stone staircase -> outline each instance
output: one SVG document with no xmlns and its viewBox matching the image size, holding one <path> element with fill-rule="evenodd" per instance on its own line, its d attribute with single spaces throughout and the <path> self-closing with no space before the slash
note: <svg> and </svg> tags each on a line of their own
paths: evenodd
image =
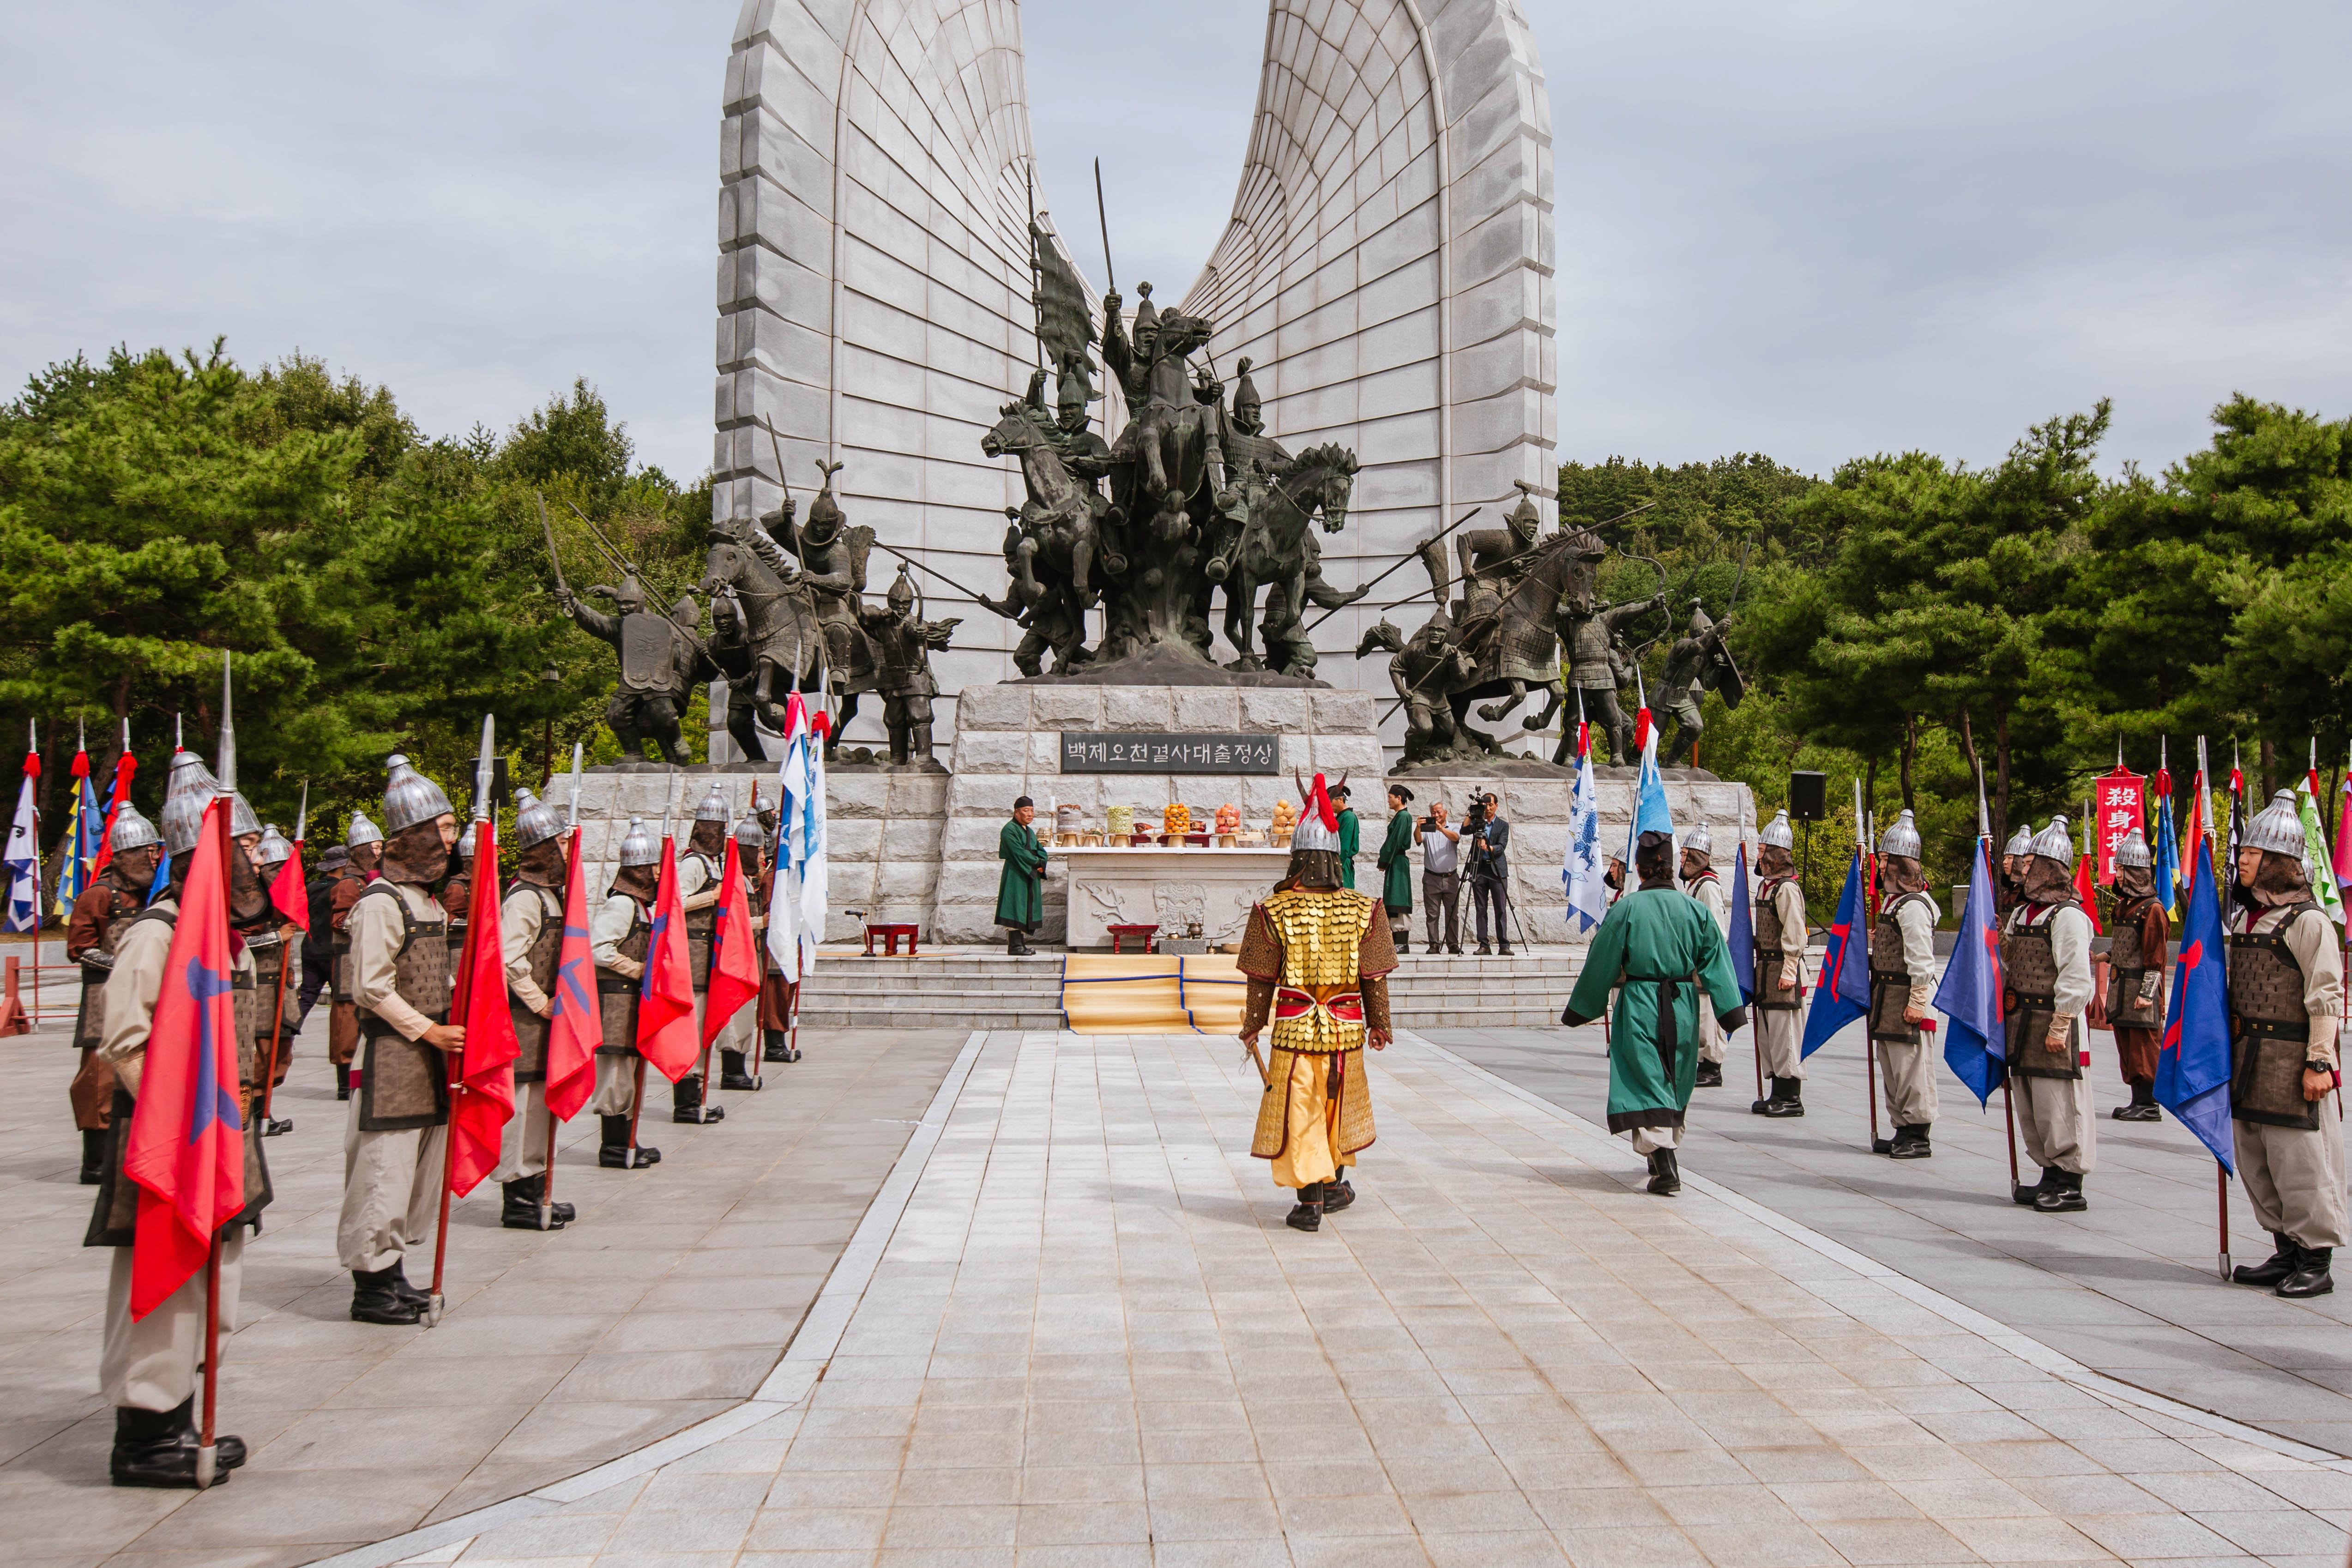
<svg viewBox="0 0 2352 1568">
<path fill-rule="evenodd" d="M 934 1028 L 1052 1029 L 1063 1025 L 1060 997 L 1063 954 L 1055 950 L 1019 959 L 983 950 L 895 957 L 822 953 L 803 997 L 802 1022 L 803 1028 L 929 1029 Z M 1555 1025 L 1581 962 L 1581 948 L 1552 947 L 1503 958 L 1431 956 L 1417 950 L 1405 957 L 1391 985 L 1392 1008 L 1399 1026 L 1418 1028 L 1525 1027 Z"/>
</svg>

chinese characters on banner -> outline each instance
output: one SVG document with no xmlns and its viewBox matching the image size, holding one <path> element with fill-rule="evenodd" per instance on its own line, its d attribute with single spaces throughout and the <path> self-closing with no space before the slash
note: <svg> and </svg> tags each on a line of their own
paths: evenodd
<svg viewBox="0 0 2352 1568">
<path fill-rule="evenodd" d="M 2145 831 L 2146 822 L 2142 777 L 2129 773 L 2120 765 L 2095 780 L 2096 837 L 2096 879 L 2102 886 L 2111 886 L 2115 879 L 2115 854 L 2117 845 L 2134 831 Z"/>
</svg>

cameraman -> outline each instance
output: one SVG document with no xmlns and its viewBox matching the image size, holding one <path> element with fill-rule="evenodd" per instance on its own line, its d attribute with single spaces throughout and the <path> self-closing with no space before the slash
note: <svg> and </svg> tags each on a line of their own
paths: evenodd
<svg viewBox="0 0 2352 1568">
<path fill-rule="evenodd" d="M 1475 797 L 1461 829 L 1466 872 L 1473 900 L 1477 956 L 1490 955 L 1487 910 L 1493 906 L 1495 941 L 1501 956 L 1511 956 L 1507 889 L 1509 824 L 1498 815 L 1498 798 L 1490 793 Z"/>
<path fill-rule="evenodd" d="M 1440 799 L 1417 824 L 1417 834 L 1423 854 L 1423 894 L 1425 912 L 1426 952 L 1440 952 L 1441 910 L 1444 927 L 1444 952 L 1461 956 L 1459 912 L 1459 831 L 1448 823 L 1447 808 Z"/>
</svg>

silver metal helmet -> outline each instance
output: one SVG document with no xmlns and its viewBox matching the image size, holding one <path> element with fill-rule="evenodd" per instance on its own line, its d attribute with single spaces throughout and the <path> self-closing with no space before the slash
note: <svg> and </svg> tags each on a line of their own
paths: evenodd
<svg viewBox="0 0 2352 1568">
<path fill-rule="evenodd" d="M 656 864 L 659 854 L 658 843 L 646 831 L 642 818 L 632 817 L 629 827 L 619 847 L 618 864 L 623 868 Z"/>
<path fill-rule="evenodd" d="M 765 831 L 755 815 L 747 815 L 733 827 L 733 836 L 742 854 L 754 855 L 763 851 L 766 842 Z"/>
<path fill-rule="evenodd" d="M 2118 840 L 2114 854 L 2114 864 L 2119 868 L 2153 868 L 2152 855 L 2143 833 L 2140 829 L 2136 828 Z"/>
<path fill-rule="evenodd" d="M 1705 855 L 1712 855 L 1712 840 L 1708 824 L 1702 822 L 1683 840 L 1682 848 L 1686 851 L 1693 851 Z"/>
<path fill-rule="evenodd" d="M 176 856 L 194 850 L 201 839 L 204 815 L 218 794 L 217 783 L 211 771 L 194 752 L 182 751 L 174 754 L 167 782 L 162 818 L 162 836 L 167 853 Z"/>
<path fill-rule="evenodd" d="M 2027 856 L 2032 852 L 2034 838 L 2034 831 L 2029 820 L 2021 825 L 2009 840 L 2002 853 L 2004 858 Z"/>
<path fill-rule="evenodd" d="M 2282 790 L 2275 794 L 2270 803 L 2250 819 L 2242 836 L 2242 845 L 2301 859 L 2306 853 L 2306 844 L 2300 818 L 2296 811 L 2293 791 Z"/>
<path fill-rule="evenodd" d="M 119 855 L 128 850 L 161 845 L 161 836 L 154 825 L 142 816 L 127 799 L 119 806 L 110 837 L 111 852 Z"/>
<path fill-rule="evenodd" d="M 695 818 L 696 822 L 729 822 L 733 815 L 728 798 L 715 781 L 696 808 Z"/>
<path fill-rule="evenodd" d="M 383 801 L 386 815 L 384 831 L 394 836 L 445 815 L 453 815 L 453 808 L 441 787 L 417 772 L 404 754 L 394 753 L 388 760 L 389 777 Z"/>
<path fill-rule="evenodd" d="M 1911 810 L 1906 808 L 1900 811 L 1896 821 L 1881 835 L 1878 847 L 1881 853 L 1918 860 L 1922 855 L 1923 844 Z"/>
<path fill-rule="evenodd" d="M 2062 815 L 2052 817 L 2051 821 L 2032 841 L 2031 853 L 2036 857 L 2053 860 L 2071 868 L 2075 864 L 2076 853 L 2067 818 Z"/>
<path fill-rule="evenodd" d="M 1793 829 L 1788 811 L 1782 808 L 1762 830 L 1759 837 L 1761 846 L 1787 850 L 1794 847 Z"/>
<path fill-rule="evenodd" d="M 264 827 L 250 805 L 240 792 L 232 792 L 230 833 L 234 838 L 264 834 Z"/>
<path fill-rule="evenodd" d="M 260 841 L 255 852 L 255 858 L 258 867 L 268 868 L 281 865 L 292 857 L 292 847 L 273 823 L 263 827 Z"/>
<path fill-rule="evenodd" d="M 459 837 L 456 849 L 456 855 L 461 858 L 469 858 L 474 855 L 477 839 L 475 824 L 469 819 Z"/>
<path fill-rule="evenodd" d="M 344 843 L 347 849 L 353 849 L 373 844 L 382 844 L 384 840 L 384 833 L 362 811 L 355 809 L 349 824 Z"/>
<path fill-rule="evenodd" d="M 561 835 L 564 830 L 562 816 L 527 788 L 518 787 L 515 792 L 517 809 L 516 841 L 518 849 L 527 849 Z"/>
</svg>

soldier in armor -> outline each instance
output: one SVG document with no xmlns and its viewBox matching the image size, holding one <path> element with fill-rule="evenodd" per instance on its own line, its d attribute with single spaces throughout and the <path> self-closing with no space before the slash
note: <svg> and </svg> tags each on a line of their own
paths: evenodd
<svg viewBox="0 0 2352 1568">
<path fill-rule="evenodd" d="M 353 1279 L 352 1321 L 394 1326 L 414 1325 L 421 1319 L 429 1297 L 404 1277 L 404 1254 L 425 1242 L 434 1224 L 443 1170 L 448 1107 L 446 1054 L 463 1047 L 463 1026 L 448 1022 L 453 982 L 446 910 L 434 891 L 448 875 L 459 828 L 446 794 L 397 753 L 388 763 L 382 876 L 358 895 L 348 918 L 350 973 L 361 1041 L 344 1151 L 346 1186 L 337 1230 L 338 1258 Z"/>
<path fill-rule="evenodd" d="M 273 916 L 268 925 L 247 937 L 256 961 L 256 983 L 258 1004 L 257 1049 L 271 1069 L 272 1089 L 285 1082 L 303 1018 L 298 995 L 293 994 L 293 973 L 300 963 L 304 942 L 301 928 L 284 918 L 273 906 Z M 264 886 L 269 885 L 293 853 L 293 847 L 274 825 L 265 825 L 255 856 Z M 271 1118 L 262 1129 L 263 1136 L 279 1136 L 293 1130 L 290 1119 Z"/>
<path fill-rule="evenodd" d="M 730 1016 L 715 1037 L 721 1061 L 721 1087 L 730 1090 L 762 1088 L 762 1077 L 751 1071 L 761 1003 L 756 997 Z M 731 829 L 738 847 L 737 874 L 746 882 L 747 906 L 751 915 L 751 928 L 755 943 L 765 928 L 765 900 L 751 898 L 752 889 L 761 884 L 761 861 L 765 836 L 756 815 L 746 814 Z M 767 960 L 763 942 L 758 944 L 763 983 Z"/>
<path fill-rule="evenodd" d="M 1711 861 L 1712 841 L 1708 825 L 1702 821 L 1683 843 L 1679 869 L 1684 891 L 1699 902 L 1712 917 L 1727 943 L 1731 919 L 1728 895 Z M 1712 1008 L 1698 1009 L 1698 1046 L 1694 1087 L 1720 1087 L 1723 1082 L 1723 1066 L 1727 1054 L 1727 1037 Z"/>
<path fill-rule="evenodd" d="M 1273 1181 L 1297 1194 L 1286 1224 L 1305 1231 L 1318 1231 L 1324 1215 L 1346 1209 L 1356 1195 L 1343 1173 L 1376 1135 L 1361 1048 L 1384 1049 L 1392 1034 L 1387 977 L 1398 965 L 1389 924 L 1376 898 L 1343 888 L 1337 815 L 1321 774 L 1304 796 L 1286 874 L 1268 899 L 1252 907 L 1237 963 L 1248 982 L 1240 1036 L 1252 1053 L 1271 1018 L 1270 1067 L 1255 1124 L 1251 1152 L 1272 1163 Z"/>
<path fill-rule="evenodd" d="M 144 909 L 162 852 L 162 837 L 155 827 L 126 799 L 119 807 L 110 838 L 111 859 L 77 900 L 68 917 L 67 957 L 80 967 L 82 987 L 79 1008 L 70 1038 L 80 1053 L 79 1066 L 69 1088 L 69 1100 L 82 1142 L 80 1184 L 96 1185 L 101 1180 L 115 1088 L 114 1073 L 98 1049 L 105 1036 L 105 993 L 115 962 L 116 947 L 130 922 Z"/>
<path fill-rule="evenodd" d="M 824 482 L 811 504 L 806 523 L 795 529 L 789 511 L 778 514 L 777 538 L 796 568 L 786 575 L 806 584 L 826 647 L 828 689 L 835 696 L 845 695 L 863 651 L 856 626 L 874 534 L 870 526 L 849 527 L 831 485 L 842 464 L 818 460 Z M 828 757 L 835 741 L 828 736 Z"/>
<path fill-rule="evenodd" d="M 1528 561 L 1535 554 L 1541 520 L 1530 487 L 1521 481 L 1521 500 L 1506 517 L 1506 527 L 1469 530 L 1455 538 L 1464 593 L 1464 639 L 1477 637 L 1500 616 L 1501 604 L 1525 574 Z"/>
<path fill-rule="evenodd" d="M 1751 1112 L 1773 1118 L 1801 1117 L 1805 1114 L 1801 1096 L 1805 1074 L 1801 1048 L 1805 950 L 1808 935 L 1806 900 L 1795 870 L 1792 826 L 1785 808 L 1760 833 L 1757 865 L 1758 879 L 1752 911 L 1757 1040 L 1771 1086 L 1769 1097 L 1752 1102 Z"/>
<path fill-rule="evenodd" d="M 1389 676 L 1407 715 L 1404 762 L 1417 763 L 1451 752 L 1458 737 L 1448 692 L 1475 676 L 1475 660 L 1452 640 L 1453 620 L 1442 606 L 1407 640 L 1391 622 L 1382 619 L 1367 632 L 1355 653 L 1360 660 L 1378 649 L 1390 650 Z"/>
<path fill-rule="evenodd" d="M 448 877 L 437 893 L 448 914 L 446 931 L 453 983 L 461 963 L 471 905 L 471 887 L 477 833 L 470 818 L 465 822 L 455 850 Z"/>
<path fill-rule="evenodd" d="M 730 591 L 715 600 L 712 606 L 713 631 L 709 646 L 709 659 L 728 686 L 725 722 L 726 732 L 744 759 L 758 762 L 769 760 L 759 725 L 761 713 L 757 693 L 758 668 L 740 602 Z M 765 538 L 755 529 L 747 531 L 747 537 Z"/>
<path fill-rule="evenodd" d="M 725 842 L 731 813 L 726 795 L 715 782 L 698 806 L 685 850 L 678 856 L 677 874 L 680 910 L 685 918 L 698 1038 L 709 988 L 718 910 L 724 891 L 720 884 Z M 725 1107 L 706 1103 L 703 1074 L 698 1067 L 673 1084 L 673 1121 L 698 1125 L 724 1120 Z M 748 1079 L 742 1084 L 724 1083 L 727 1089 L 757 1089 L 759 1082 Z"/>
<path fill-rule="evenodd" d="M 2042 1169 L 2040 1182 L 2014 1189 L 2014 1201 L 2044 1213 L 2080 1212 L 2086 1207 L 2082 1181 L 2095 1164 L 2095 1128 L 2088 1080 L 2084 1070 L 2083 1018 L 2095 991 L 2090 952 L 2095 929 L 2080 904 L 2073 879 L 2074 850 L 2065 816 L 2057 816 L 2033 840 L 2020 885 L 2021 900 L 2005 924 L 2002 947 L 2008 1062 L 2027 1153 Z"/>
<path fill-rule="evenodd" d="M 1670 766 L 1693 754 L 1705 726 L 1701 710 L 1706 692 L 1713 689 L 1727 656 L 1724 641 L 1731 621 L 1728 616 L 1719 623 L 1709 618 L 1702 605 L 1694 605 L 1685 635 L 1675 642 L 1666 659 L 1659 698 L 1659 710 L 1675 720 L 1676 727 L 1663 760 Z"/>
<path fill-rule="evenodd" d="M 2238 1283 L 2269 1286 L 2282 1298 L 2308 1298 L 2332 1292 L 2332 1253 L 2349 1240 L 2337 1036 L 2344 973 L 2338 933 L 2314 900 L 2305 859 L 2305 842 L 2293 792 L 2283 790 L 2246 825 L 2237 858 L 2237 879 L 2228 920 L 2228 988 L 2232 1060 L 2231 1104 L 2238 1174 L 2259 1222 L 2273 1237 L 2276 1252 L 2268 1261 L 2233 1270 Z"/>
<path fill-rule="evenodd" d="M 1665 604 L 1664 591 L 1650 599 L 1616 607 L 1589 593 L 1564 597 L 1559 609 L 1559 637 L 1567 649 L 1570 680 L 1580 691 L 1585 718 L 1609 736 L 1612 760 L 1619 765 L 1631 765 L 1635 760 L 1632 721 L 1624 712 L 1619 696 L 1620 679 L 1612 650 L 1622 626 Z"/>
<path fill-rule="evenodd" d="M 338 1101 L 351 1099 L 351 1068 L 360 1038 L 351 983 L 349 915 L 359 895 L 378 877 L 384 840 L 382 830 L 361 811 L 354 810 L 345 838 L 346 861 L 336 869 L 328 900 L 331 982 L 329 1043 L 329 1058 L 335 1071 Z"/>
<path fill-rule="evenodd" d="M 1610 1086 L 1606 1117 L 1611 1132 L 1625 1131 L 1650 1165 L 1649 1193 L 1668 1197 L 1680 1191 L 1678 1152 L 1696 1074 L 1699 1013 L 1715 1013 L 1719 1031 L 1737 1028 L 1745 1022 L 1745 1006 L 1723 933 L 1701 904 L 1675 889 L 1674 841 L 1671 833 L 1645 830 L 1635 844 L 1634 868 L 1640 887 L 1612 905 L 1595 935 L 1561 1019 L 1571 1027 L 1609 1016 Z"/>
<path fill-rule="evenodd" d="M 1998 877 L 1997 912 L 2005 919 L 2021 900 L 2021 889 L 2027 867 L 2031 860 L 2035 834 L 2030 820 L 2020 826 L 2005 845 Z"/>
<path fill-rule="evenodd" d="M 667 616 L 647 612 L 643 586 L 631 573 L 616 590 L 599 586 L 588 592 L 613 598 L 617 614 L 608 616 L 586 605 L 560 587 L 557 602 L 583 630 L 614 646 L 619 659 L 619 684 L 605 714 L 628 762 L 644 763 L 646 741 L 652 740 L 665 760 L 686 765 L 691 759 L 680 738 L 679 724 L 697 680 L 708 678 L 709 659 L 693 634 L 700 615 L 692 595 L 683 595 Z"/>
<path fill-rule="evenodd" d="M 1149 281 L 1138 284 L 1139 302 L 1131 335 L 1121 325 L 1121 297 L 1114 290 L 1103 296 L 1104 321 L 1101 347 L 1105 364 L 1117 380 L 1129 410 L 1140 409 L 1149 395 L 1150 368 L 1158 355 L 1159 311 L 1151 299 L 1152 286 Z"/>
<path fill-rule="evenodd" d="M 1936 981 L 1933 939 L 1941 910 L 1927 890 L 1927 877 L 1921 862 L 1923 844 L 1911 810 L 1905 809 L 1879 840 L 1879 870 L 1882 907 L 1870 940 L 1868 1034 L 1878 1058 L 1882 1089 L 1894 1136 L 1874 1142 L 1874 1152 L 1902 1160 L 1932 1156 L 1930 1131 L 1937 1113 L 1934 1056 L 1922 1038 Z"/>
<path fill-rule="evenodd" d="M 659 1162 L 661 1152 L 636 1142 L 636 1126 L 644 1085 L 644 1062 L 635 1044 L 641 984 L 651 939 L 651 908 L 657 892 L 659 847 L 640 819 L 633 817 L 618 849 L 618 868 L 607 895 L 590 921 L 591 952 L 596 964 L 603 1037 L 597 1051 L 595 1089 L 587 1106 L 601 1121 L 599 1165 L 608 1169 L 643 1169 Z"/>
<path fill-rule="evenodd" d="M 500 907 L 501 952 L 519 1052 L 512 1066 L 514 1090 L 513 1113 L 503 1130 L 499 1163 L 494 1173 L 502 1192 L 501 1225 L 507 1228 L 540 1229 L 538 1211 L 549 1163 L 551 1129 L 545 1099 L 548 1043 L 563 938 L 563 891 L 569 870 L 562 818 L 526 788 L 515 790 L 517 870 Z M 560 1228 L 576 1217 L 572 1204 L 551 1204 L 549 1228 Z"/>
<path fill-rule="evenodd" d="M 116 1412 L 110 1472 L 115 1486 L 194 1489 L 199 1434 L 194 1417 L 195 1375 L 203 1349 L 207 1281 L 202 1269 L 142 1319 L 131 1313 L 134 1244 L 142 1189 L 123 1168 L 153 1014 L 163 982 L 181 901 L 217 783 L 197 757 L 185 751 L 175 754 L 162 816 L 162 841 L 173 862 L 168 888 L 120 931 L 105 991 L 100 1056 L 115 1076 L 106 1160 L 84 1246 L 112 1247 L 100 1372 L 102 1395 Z M 239 1037 L 239 1064 L 247 1206 L 221 1234 L 218 1278 L 220 1323 L 233 1326 L 236 1318 L 246 1228 L 256 1227 L 271 1196 L 261 1146 L 247 1113 L 257 1076 L 249 1036 Z M 268 899 L 250 856 L 260 829 L 238 796 L 232 803 L 228 912 L 232 928 L 250 928 L 269 917 Z M 249 952 L 232 941 L 231 975 L 241 1026 L 251 1015 L 253 963 Z M 218 1436 L 215 1462 L 224 1473 L 246 1462 L 246 1446 L 239 1437 Z"/>
<path fill-rule="evenodd" d="M 928 663 L 930 651 L 946 649 L 960 617 L 929 622 L 915 616 L 916 592 L 907 567 L 902 564 L 882 607 L 860 606 L 860 620 L 875 648 L 879 687 L 885 698 L 884 718 L 893 763 L 906 765 L 915 759 L 929 761 L 933 757 L 932 701 L 940 689 Z"/>
<path fill-rule="evenodd" d="M 2153 1092 L 2165 1009 L 2163 982 L 2169 939 L 2169 921 L 2155 893 L 2152 853 L 2140 831 L 2136 828 L 2117 844 L 2114 858 L 2118 900 L 2114 913 L 2108 962 L 2111 978 L 2105 1014 L 2116 1042 L 2122 1075 L 2130 1090 L 2131 1100 L 2111 1111 L 2116 1121 L 2157 1121 L 2161 1118 Z"/>
</svg>

